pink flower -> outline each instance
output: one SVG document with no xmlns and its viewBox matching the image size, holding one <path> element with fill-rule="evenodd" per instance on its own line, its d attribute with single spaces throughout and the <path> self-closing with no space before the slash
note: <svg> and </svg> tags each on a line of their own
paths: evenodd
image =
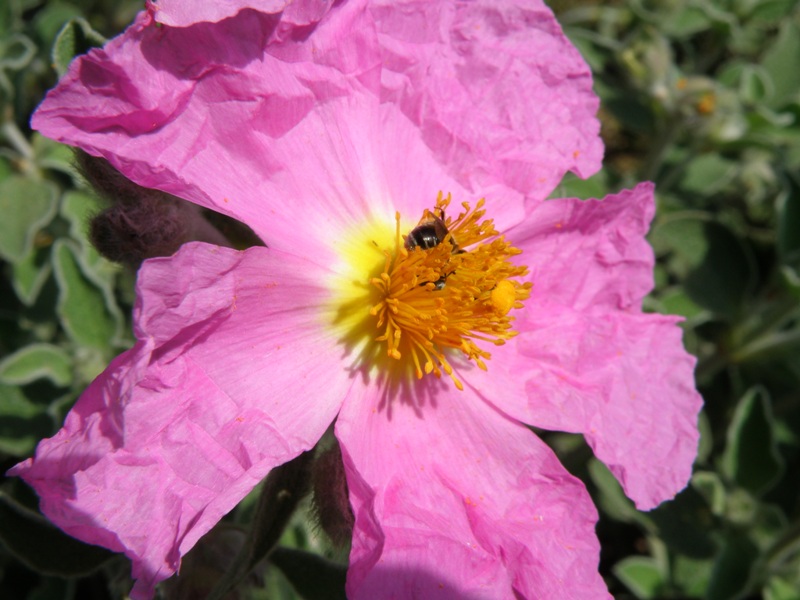
<svg viewBox="0 0 800 600">
<path fill-rule="evenodd" d="M 653 214 L 652 184 L 597 201 L 544 200 L 567 169 L 586 176 L 598 168 L 601 153 L 589 72 L 544 5 L 528 1 L 459 3 L 433 0 L 340 3 L 268 2 L 254 11 L 229 1 L 193 20 L 184 2 L 164 0 L 103 49 L 78 60 L 36 113 L 32 124 L 45 134 L 106 158 L 134 182 L 166 191 L 247 222 L 269 245 L 240 252 L 199 243 L 186 244 L 174 257 L 146 261 L 138 274 L 135 343 L 85 391 L 56 436 L 40 443 L 35 457 L 12 469 L 38 490 L 43 513 L 72 536 L 125 553 L 133 560 L 134 598 L 149 598 L 156 584 L 178 570 L 181 557 L 273 468 L 314 446 L 332 422 L 341 447 L 355 522 L 347 585 L 349 598 L 596 598 L 609 596 L 597 569 L 596 512 L 582 483 L 570 475 L 527 425 L 582 433 L 640 508 L 649 509 L 678 492 L 687 483 L 697 443 L 696 418 L 700 402 L 675 318 L 641 313 L 640 302 L 652 287 L 653 254 L 643 238 Z M 428 225 L 432 248 L 407 251 L 403 243 L 421 219 L 446 225 Z M 485 196 L 487 214 L 472 221 L 458 205 L 467 200 L 474 211 Z M 452 192 L 453 204 L 434 208 L 438 191 Z M 505 236 L 495 239 L 488 217 Z"/>
</svg>

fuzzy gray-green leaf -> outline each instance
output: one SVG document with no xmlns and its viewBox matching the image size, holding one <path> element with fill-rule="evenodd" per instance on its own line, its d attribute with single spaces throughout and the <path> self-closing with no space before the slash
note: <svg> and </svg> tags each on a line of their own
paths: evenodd
<svg viewBox="0 0 800 600">
<path fill-rule="evenodd" d="M 32 251 L 36 234 L 52 219 L 56 212 L 57 188 L 51 183 L 13 175 L 0 182 L 0 253 L 0 257 L 13 263 L 23 260 Z"/>
</svg>

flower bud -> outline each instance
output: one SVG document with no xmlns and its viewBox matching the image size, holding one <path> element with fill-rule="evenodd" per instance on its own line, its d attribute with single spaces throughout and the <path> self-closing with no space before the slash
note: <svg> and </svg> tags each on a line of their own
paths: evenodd
<svg viewBox="0 0 800 600">
<path fill-rule="evenodd" d="M 84 152 L 76 152 L 76 163 L 84 177 L 99 195 L 112 204 L 95 216 L 90 222 L 89 235 L 91 242 L 103 256 L 110 260 L 137 268 L 142 261 L 148 258 L 172 255 L 184 243 L 190 241 L 203 241 L 225 246 L 231 245 L 224 235 L 205 219 L 200 207 L 161 191 L 142 187 L 123 176 L 105 159 L 92 156 Z"/>
<path fill-rule="evenodd" d="M 313 468 L 312 476 L 313 496 L 313 505 L 316 520 L 319 526 L 328 536 L 334 545 L 340 547 L 346 545 L 351 540 L 354 522 L 354 516 L 349 501 L 348 489 L 343 461 L 340 448 L 338 442 L 334 442 L 331 446 L 319 454 Z"/>
</svg>

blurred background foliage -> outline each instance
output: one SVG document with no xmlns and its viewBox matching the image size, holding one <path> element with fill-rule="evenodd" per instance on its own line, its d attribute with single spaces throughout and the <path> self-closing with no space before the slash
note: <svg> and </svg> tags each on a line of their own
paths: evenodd
<svg viewBox="0 0 800 600">
<path fill-rule="evenodd" d="M 580 436 L 542 433 L 571 471 L 585 481 L 600 508 L 601 570 L 615 598 L 800 599 L 800 41 L 800 2 L 793 0 L 685 0 L 594 2 L 583 0 L 551 1 L 565 31 L 591 65 L 601 103 L 602 133 L 607 147 L 604 170 L 585 182 L 569 175 L 552 196 L 600 197 L 645 179 L 657 182 L 658 212 L 649 238 L 657 253 L 656 289 L 646 301 L 647 310 L 683 315 L 686 347 L 698 357 L 697 381 L 706 403 L 701 419 L 702 440 L 692 482 L 680 496 L 649 513 L 637 512 L 604 466 L 594 459 Z M 0 473 L 32 453 L 38 439 L 54 434 L 76 397 L 115 355 L 132 343 L 133 273 L 100 257 L 86 240 L 87 221 L 104 207 L 75 170 L 71 151 L 29 130 L 30 114 L 72 58 L 123 30 L 143 4 L 139 1 L 91 0 L 80 1 L 4 0 L 0 5 Z M 280 550 L 263 563 L 257 551 L 246 565 L 259 564 L 250 574 L 227 563 L 243 548 L 261 548 L 258 494 L 252 495 L 185 560 L 182 583 L 162 590 L 170 598 L 203 597 L 227 568 L 228 583 L 240 583 L 235 593 L 216 588 L 216 598 L 341 598 L 342 569 L 318 556 L 340 560 L 300 510 L 282 533 Z M 128 561 L 65 537 L 37 515 L 35 495 L 19 480 L 3 478 L 0 485 L 0 598 L 35 600 L 121 598 L 130 588 Z"/>
</svg>

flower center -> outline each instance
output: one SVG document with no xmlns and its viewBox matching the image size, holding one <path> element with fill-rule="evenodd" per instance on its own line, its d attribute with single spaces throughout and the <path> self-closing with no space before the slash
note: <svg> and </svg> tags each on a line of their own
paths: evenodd
<svg viewBox="0 0 800 600">
<path fill-rule="evenodd" d="M 513 318 L 508 315 L 512 308 L 520 308 L 530 294 L 531 283 L 520 283 L 512 279 L 527 274 L 527 267 L 511 264 L 510 257 L 521 253 L 496 232 L 491 219 L 484 220 L 483 199 L 472 210 L 467 202 L 462 204 L 464 211 L 454 218 L 445 215 L 451 198 L 440 193 L 433 211 L 426 209 L 418 225 L 404 237 L 400 230 L 400 214 L 396 214 L 395 246 L 393 250 L 385 250 L 385 264 L 380 275 L 371 279 L 378 301 L 369 309 L 379 333 L 374 339 L 385 344 L 388 357 L 404 364 L 420 379 L 426 374 L 448 375 L 459 390 L 464 387 L 455 375 L 446 355 L 450 348 L 459 351 L 484 371 L 491 354 L 475 344 L 476 339 L 500 345 L 517 334 L 511 328 Z"/>
</svg>

